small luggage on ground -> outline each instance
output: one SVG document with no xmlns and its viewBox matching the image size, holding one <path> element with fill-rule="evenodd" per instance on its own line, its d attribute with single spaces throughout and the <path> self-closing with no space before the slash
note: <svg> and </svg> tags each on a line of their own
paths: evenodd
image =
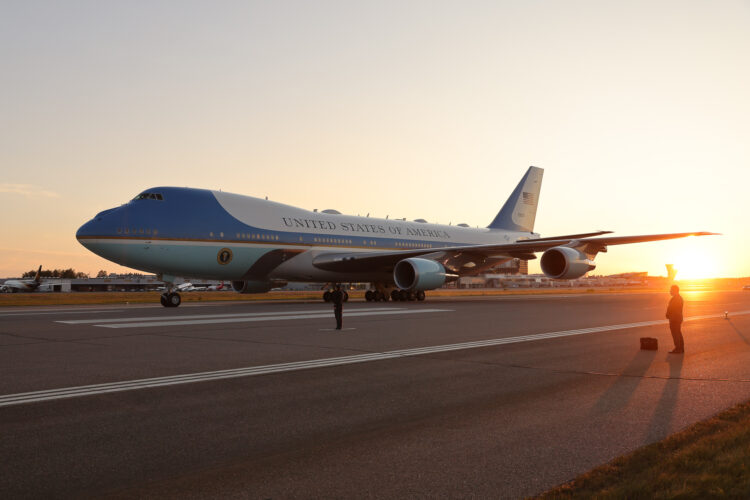
<svg viewBox="0 0 750 500">
<path fill-rule="evenodd" d="M 655 338 L 644 337 L 640 339 L 640 346 L 641 350 L 658 350 L 658 340 Z"/>
</svg>

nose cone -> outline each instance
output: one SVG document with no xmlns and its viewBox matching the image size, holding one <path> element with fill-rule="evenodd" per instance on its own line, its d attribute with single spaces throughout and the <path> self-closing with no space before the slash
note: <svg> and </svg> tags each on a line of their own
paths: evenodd
<svg viewBox="0 0 750 500">
<path fill-rule="evenodd" d="M 76 238 L 84 247 L 89 248 L 89 245 L 87 245 L 87 238 L 91 237 L 95 235 L 93 230 L 94 226 L 94 218 L 84 224 L 77 230 L 76 234 Z"/>
<path fill-rule="evenodd" d="M 114 213 L 119 209 L 110 209 L 99 213 L 93 218 L 81 226 L 76 233 L 76 238 L 82 245 L 90 250 L 95 251 L 92 246 L 97 238 L 113 236 L 116 231 L 117 224 L 113 217 Z"/>
</svg>

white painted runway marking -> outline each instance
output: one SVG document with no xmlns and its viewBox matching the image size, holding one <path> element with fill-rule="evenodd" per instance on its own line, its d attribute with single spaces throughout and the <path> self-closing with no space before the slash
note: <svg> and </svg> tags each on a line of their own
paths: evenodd
<svg viewBox="0 0 750 500">
<path fill-rule="evenodd" d="M 0 313 L 0 317 L 34 316 L 68 314 L 75 314 L 98 313 L 116 311 L 122 311 L 124 308 L 94 309 L 79 309 L 73 310 L 38 310 L 31 312 L 6 312 Z"/>
<path fill-rule="evenodd" d="M 304 319 L 326 319 L 334 317 L 332 311 L 298 314 L 282 314 L 268 315 L 261 313 L 255 316 L 243 315 L 236 317 L 220 317 L 203 319 L 173 320 L 162 321 L 158 318 L 150 318 L 150 321 L 134 322 L 114 323 L 92 325 L 97 327 L 123 329 L 121 328 L 135 328 L 196 325 L 238 323 L 269 321 L 284 321 Z M 403 315 L 442 312 L 453 312 L 448 309 L 401 309 L 355 310 L 345 313 L 346 318 L 365 316 L 394 315 Z"/>
<path fill-rule="evenodd" d="M 56 321 L 57 323 L 72 324 L 98 324 L 95 326 L 102 326 L 99 324 L 106 323 L 139 322 L 144 321 L 160 321 L 201 319 L 218 318 L 234 318 L 245 317 L 268 316 L 275 316 L 314 313 L 324 313 L 322 311 L 298 310 L 282 312 L 277 311 L 269 312 L 254 312 L 223 314 L 182 315 L 160 316 L 132 317 L 120 318 L 96 319 L 76 320 Z M 404 308 L 389 308 L 367 308 L 353 309 L 350 311 L 384 311 L 401 310 Z"/>
<path fill-rule="evenodd" d="M 371 353 L 348 356 L 242 368 L 162 377 L 129 381 L 38 391 L 0 396 L 0 407 L 69 398 L 200 382 L 296 371 L 316 368 L 340 366 L 352 364 L 446 352 L 526 342 L 555 338 L 667 324 L 667 320 L 650 321 L 544 333 L 472 342 Z M 685 318 L 685 322 L 705 319 L 724 318 L 724 313 L 712 314 Z M 750 314 L 750 310 L 730 313 L 730 317 Z"/>
</svg>

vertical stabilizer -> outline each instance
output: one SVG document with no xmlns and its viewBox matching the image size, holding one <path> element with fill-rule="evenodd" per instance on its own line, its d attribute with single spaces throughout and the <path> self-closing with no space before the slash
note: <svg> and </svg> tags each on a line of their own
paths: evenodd
<svg viewBox="0 0 750 500">
<path fill-rule="evenodd" d="M 40 265 L 38 270 L 34 278 L 35 283 L 36 282 L 40 282 L 41 276 L 42 265 Z"/>
<path fill-rule="evenodd" d="M 495 218 L 488 227 L 492 229 L 500 229 L 523 232 L 533 232 L 534 225 L 542 182 L 543 172 L 542 168 L 531 166 L 528 170 Z"/>
</svg>

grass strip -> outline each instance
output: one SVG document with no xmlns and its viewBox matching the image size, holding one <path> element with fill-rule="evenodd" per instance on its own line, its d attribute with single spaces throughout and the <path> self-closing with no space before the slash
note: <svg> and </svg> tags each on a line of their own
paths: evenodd
<svg viewBox="0 0 750 500">
<path fill-rule="evenodd" d="M 708 420 L 700 422 L 659 442 L 646 446 L 597 468 L 537 497 L 539 499 L 575 499 L 701 498 L 750 498 L 750 402 L 745 402 L 725 411 Z"/>
</svg>

